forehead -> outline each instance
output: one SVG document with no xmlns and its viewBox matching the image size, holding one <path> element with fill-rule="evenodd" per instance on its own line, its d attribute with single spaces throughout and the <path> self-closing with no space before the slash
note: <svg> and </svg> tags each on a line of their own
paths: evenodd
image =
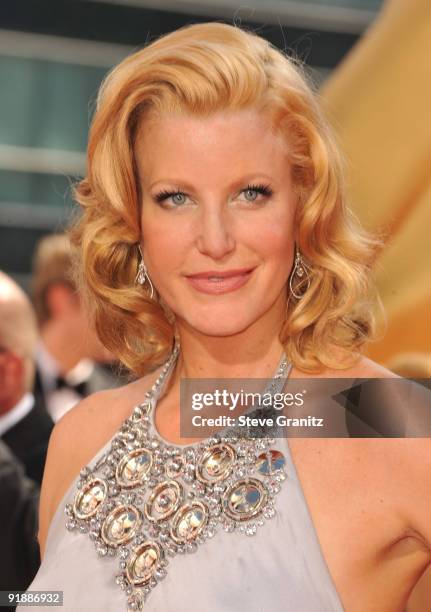
<svg viewBox="0 0 431 612">
<path fill-rule="evenodd" d="M 254 110 L 223 111 L 204 118 L 187 115 L 164 115 L 151 121 L 143 121 L 138 132 L 135 147 L 140 174 L 149 179 L 162 172 L 168 174 L 192 173 L 197 176 L 217 173 L 219 171 L 232 173 L 253 172 L 285 172 L 288 161 L 288 145 L 285 138 L 280 134 L 274 134 L 269 120 L 265 115 Z"/>
</svg>

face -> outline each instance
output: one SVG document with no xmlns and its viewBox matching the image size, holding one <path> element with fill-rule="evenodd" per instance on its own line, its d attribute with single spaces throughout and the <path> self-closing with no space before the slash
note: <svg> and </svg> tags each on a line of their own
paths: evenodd
<svg viewBox="0 0 431 612">
<path fill-rule="evenodd" d="M 271 132 L 269 121 L 256 111 L 245 110 L 228 113 L 219 113 L 207 118 L 165 116 L 152 123 L 142 125 L 137 138 L 136 153 L 142 191 L 142 249 L 149 276 L 160 295 L 176 315 L 177 325 L 187 325 L 201 333 L 212 336 L 225 336 L 239 333 L 271 311 L 284 312 L 286 296 L 286 285 L 292 265 L 294 245 L 294 218 L 296 201 L 285 142 Z"/>
</svg>

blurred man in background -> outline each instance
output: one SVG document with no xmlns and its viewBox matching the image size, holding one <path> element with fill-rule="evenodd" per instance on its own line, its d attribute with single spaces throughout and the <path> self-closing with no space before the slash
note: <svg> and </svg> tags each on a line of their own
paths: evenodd
<svg viewBox="0 0 431 612">
<path fill-rule="evenodd" d="M 32 289 L 34 305 L 39 325 L 40 339 L 36 351 L 37 370 L 36 375 L 35 394 L 43 399 L 53 420 L 57 420 L 84 397 L 96 391 L 116 386 L 118 382 L 110 372 L 97 363 L 109 363 L 112 359 L 111 355 L 101 344 L 92 325 L 71 277 L 72 257 L 69 239 L 63 234 L 45 236 L 37 246 L 33 263 Z"/>
<path fill-rule="evenodd" d="M 24 465 L 28 476 L 41 483 L 48 443 L 53 424 L 43 404 L 37 403 L 32 391 L 35 374 L 34 354 L 38 338 L 36 319 L 30 302 L 23 290 L 8 276 L 0 271 L 0 437 Z"/>
<path fill-rule="evenodd" d="M 33 579 L 40 565 L 40 554 L 37 540 L 38 520 L 39 487 L 35 483 L 25 476 L 23 468 L 4 443 L 0 439 L 0 533 L 1 543 L 0 566 L 0 591 L 25 590 Z M 15 610 L 15 606 L 1 607 L 6 612 Z"/>
</svg>

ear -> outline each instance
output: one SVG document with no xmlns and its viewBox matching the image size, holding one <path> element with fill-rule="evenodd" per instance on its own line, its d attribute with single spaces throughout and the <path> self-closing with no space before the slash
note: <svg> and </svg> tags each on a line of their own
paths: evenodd
<svg viewBox="0 0 431 612">
<path fill-rule="evenodd" d="M 63 314 L 69 312 L 73 308 L 79 307 L 79 299 L 78 297 L 70 286 L 64 283 L 53 283 L 47 288 L 46 295 L 46 301 L 50 314 L 52 318 L 59 318 L 63 316 Z"/>
<path fill-rule="evenodd" d="M 0 353 L 0 381 L 1 397 L 12 397 L 19 393 L 23 384 L 24 372 L 24 359 L 11 351 L 7 350 Z"/>
</svg>

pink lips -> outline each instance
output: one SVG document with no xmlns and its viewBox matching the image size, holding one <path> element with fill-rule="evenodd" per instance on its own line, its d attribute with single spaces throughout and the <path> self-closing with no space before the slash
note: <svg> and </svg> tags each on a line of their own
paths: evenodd
<svg viewBox="0 0 431 612">
<path fill-rule="evenodd" d="M 225 271 L 220 271 L 210 270 L 200 273 L 186 276 L 189 283 L 198 291 L 209 294 L 221 294 L 236 290 L 244 285 L 249 279 L 254 268 L 244 268 Z"/>
</svg>

